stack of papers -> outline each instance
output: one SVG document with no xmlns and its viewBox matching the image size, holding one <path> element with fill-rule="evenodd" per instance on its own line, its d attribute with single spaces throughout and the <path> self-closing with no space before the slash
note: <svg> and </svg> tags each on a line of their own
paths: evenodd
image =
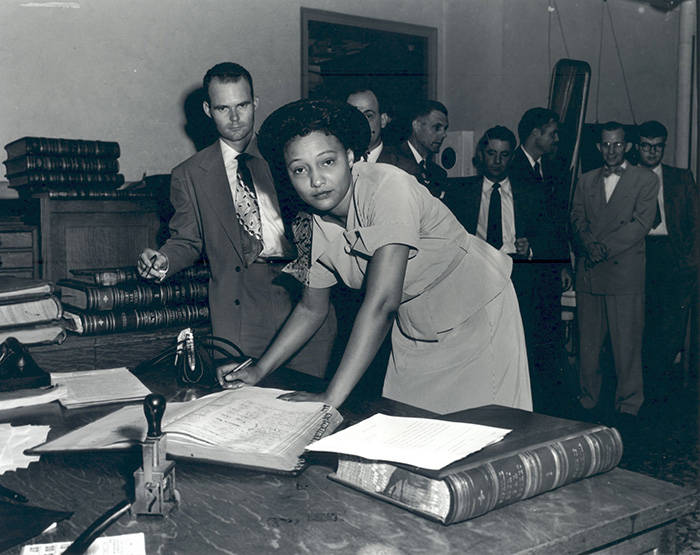
<svg viewBox="0 0 700 555">
<path fill-rule="evenodd" d="M 97 538 L 90 546 L 86 552 L 86 555 L 146 555 L 145 544 L 145 537 L 144 533 L 134 533 L 115 536 L 106 536 Z M 20 555 L 55 555 L 61 553 L 68 548 L 71 542 L 56 542 L 52 543 L 25 545 L 22 549 Z"/>
<path fill-rule="evenodd" d="M 59 398 L 60 403 L 67 408 L 76 408 L 95 405 L 141 400 L 151 392 L 144 384 L 125 367 L 86 371 L 51 373 L 51 383 L 63 387 L 66 391 L 65 395 Z"/>
<path fill-rule="evenodd" d="M 0 410 L 7 410 L 20 407 L 39 405 L 52 402 L 61 398 L 67 393 L 66 389 L 62 387 L 53 385 L 51 386 L 0 392 Z"/>
<path fill-rule="evenodd" d="M 8 423 L 4 424 L 0 424 L 0 475 L 7 471 L 13 471 L 19 468 L 27 468 L 30 462 L 39 461 L 39 456 L 28 456 L 24 455 L 24 451 L 46 441 L 50 426 L 35 426 L 31 425 L 19 426 L 12 426 Z"/>
<path fill-rule="evenodd" d="M 469 423 L 454 422 L 432 419 L 388 416 L 383 414 L 377 414 L 369 418 L 311 444 L 306 449 L 313 451 L 324 451 L 360 457 L 371 460 L 379 460 L 406 464 L 425 469 L 438 470 L 450 464 L 503 439 L 512 430 Z"/>
</svg>

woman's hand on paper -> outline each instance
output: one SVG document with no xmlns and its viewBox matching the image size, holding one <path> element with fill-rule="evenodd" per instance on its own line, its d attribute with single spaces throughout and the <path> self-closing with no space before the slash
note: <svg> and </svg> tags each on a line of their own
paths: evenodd
<svg viewBox="0 0 700 555">
<path fill-rule="evenodd" d="M 295 391 L 280 395 L 278 398 L 284 400 L 295 402 L 320 402 L 329 405 L 334 406 L 329 400 L 326 392 L 318 393 L 313 393 L 301 391 Z"/>
</svg>

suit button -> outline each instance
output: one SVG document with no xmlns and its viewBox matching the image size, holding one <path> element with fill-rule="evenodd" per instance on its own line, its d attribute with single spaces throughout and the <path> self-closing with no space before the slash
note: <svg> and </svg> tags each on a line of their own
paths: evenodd
<svg viewBox="0 0 700 555">
<path fill-rule="evenodd" d="M 241 267 L 240 266 L 236 266 L 235 269 L 236 272 L 240 272 L 241 271 Z"/>
<path fill-rule="evenodd" d="M 239 299 L 235 299 L 234 302 L 234 304 L 238 306 L 239 304 L 240 306 L 240 301 Z"/>
</svg>

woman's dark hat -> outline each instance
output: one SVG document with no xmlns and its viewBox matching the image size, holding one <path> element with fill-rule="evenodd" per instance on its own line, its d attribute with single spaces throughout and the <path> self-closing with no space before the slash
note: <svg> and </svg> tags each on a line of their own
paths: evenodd
<svg viewBox="0 0 700 555">
<path fill-rule="evenodd" d="M 345 148 L 351 148 L 357 159 L 366 152 L 370 138 L 370 128 L 364 115 L 356 108 L 344 102 L 329 100 L 315 100 L 303 99 L 282 106 L 267 117 L 260 128 L 257 141 L 259 151 L 269 164 L 276 166 L 283 162 L 285 145 L 294 137 L 307 135 L 314 131 L 320 131 L 336 136 Z"/>
</svg>

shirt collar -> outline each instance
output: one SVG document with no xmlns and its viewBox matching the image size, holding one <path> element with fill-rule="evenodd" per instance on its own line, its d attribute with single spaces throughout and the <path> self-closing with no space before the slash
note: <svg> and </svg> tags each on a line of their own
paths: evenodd
<svg viewBox="0 0 700 555">
<path fill-rule="evenodd" d="M 225 165 L 227 166 L 235 160 L 240 153 L 235 149 L 228 144 L 222 139 L 219 139 L 220 146 Z"/>
<path fill-rule="evenodd" d="M 420 164 L 424 159 L 412 144 L 410 140 L 407 143 L 409 147 L 412 152 L 417 163 Z"/>
<path fill-rule="evenodd" d="M 491 180 L 485 176 L 483 176 L 482 185 L 482 191 L 491 191 L 492 187 L 495 182 Z M 508 177 L 504 177 L 499 183 L 501 188 L 506 191 L 510 191 L 510 182 Z"/>
<path fill-rule="evenodd" d="M 528 160 L 530 164 L 530 165 L 533 169 L 535 165 L 535 163 L 539 162 L 541 158 L 536 160 L 532 157 L 526 149 L 521 145 L 520 147 L 523 152 Z"/>
<path fill-rule="evenodd" d="M 376 162 L 377 159 L 381 153 L 383 147 L 383 143 L 381 140 L 380 143 L 374 147 L 374 148 L 367 152 L 367 161 L 369 161 Z"/>
</svg>

